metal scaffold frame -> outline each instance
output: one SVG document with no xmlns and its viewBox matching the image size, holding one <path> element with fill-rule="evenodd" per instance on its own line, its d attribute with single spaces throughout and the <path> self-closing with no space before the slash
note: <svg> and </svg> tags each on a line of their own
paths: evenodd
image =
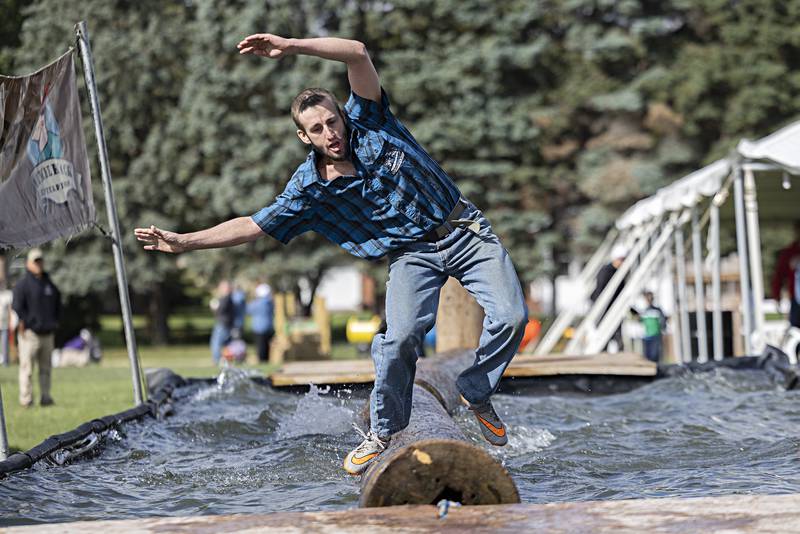
<svg viewBox="0 0 800 534">
<path fill-rule="evenodd" d="M 721 212 L 730 195 L 732 199 L 725 212 L 726 220 L 735 224 L 738 261 L 741 322 L 740 332 L 744 354 L 760 353 L 766 345 L 763 266 L 761 248 L 758 173 L 784 172 L 784 184 L 788 175 L 800 176 L 800 120 L 758 141 L 742 140 L 730 157 L 719 160 L 659 190 L 657 194 L 640 201 L 626 211 L 584 268 L 579 278 L 582 290 L 581 299 L 562 311 L 535 349 L 535 354 L 544 355 L 552 352 L 569 328 L 575 326 L 573 337 L 566 344 L 564 353 L 572 355 L 589 355 L 599 352 L 611 338 L 646 283 L 647 276 L 653 277 L 660 258 L 668 278 L 674 285 L 674 312 L 670 320 L 674 336 L 673 351 L 679 361 L 690 361 L 693 357 L 692 339 L 696 337 L 696 356 L 699 361 L 719 360 L 727 356 L 723 338 L 723 321 L 720 238 Z M 583 318 L 578 315 L 591 290 L 592 280 L 602 264 L 610 259 L 608 252 L 615 243 L 626 243 L 630 251 L 617 272 Z M 690 268 L 693 278 L 694 297 L 690 303 L 687 282 L 687 245 L 691 246 Z M 690 312 L 695 313 L 695 334 L 690 327 Z M 623 282 L 624 288 L 615 301 L 613 296 Z M 711 329 L 709 333 L 706 314 L 711 311 Z M 770 206 L 768 217 L 775 220 L 774 206 Z M 702 231 L 707 223 L 708 233 L 704 244 Z M 781 221 L 791 217 L 784 208 Z M 707 288 L 706 277 L 711 279 Z"/>
</svg>

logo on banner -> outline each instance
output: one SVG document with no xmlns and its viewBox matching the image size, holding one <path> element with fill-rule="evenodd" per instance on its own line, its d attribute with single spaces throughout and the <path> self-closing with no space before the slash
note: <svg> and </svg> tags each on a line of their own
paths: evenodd
<svg viewBox="0 0 800 534">
<path fill-rule="evenodd" d="M 71 190 L 82 197 L 80 188 L 75 188 L 80 176 L 76 176 L 73 164 L 69 161 L 63 158 L 63 148 L 59 125 L 48 100 L 49 85 L 45 90 L 45 94 L 41 110 L 27 146 L 28 157 L 34 167 L 31 173 L 31 179 L 35 187 L 37 198 L 37 204 L 42 212 L 47 213 L 54 204 L 63 204 L 67 202 Z"/>
</svg>

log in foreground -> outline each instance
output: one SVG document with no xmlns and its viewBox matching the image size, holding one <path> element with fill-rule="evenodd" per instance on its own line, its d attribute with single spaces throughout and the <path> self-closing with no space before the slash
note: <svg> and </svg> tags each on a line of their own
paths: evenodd
<svg viewBox="0 0 800 534">
<path fill-rule="evenodd" d="M 458 395 L 454 382 L 463 362 L 471 363 L 474 353 L 461 351 L 448 354 L 444 357 L 425 360 L 419 372 L 420 381 L 414 387 L 411 419 L 408 426 L 393 436 L 387 450 L 377 458 L 363 476 L 360 506 L 369 507 L 411 504 L 435 504 L 443 499 L 472 505 L 520 503 L 516 485 L 506 469 L 484 449 L 469 442 L 448 414 L 456 409 Z"/>
</svg>

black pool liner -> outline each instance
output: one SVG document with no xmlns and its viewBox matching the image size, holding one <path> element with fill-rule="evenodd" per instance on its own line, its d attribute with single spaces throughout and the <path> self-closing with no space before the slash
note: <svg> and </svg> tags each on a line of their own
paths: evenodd
<svg viewBox="0 0 800 534">
<path fill-rule="evenodd" d="M 796 366 L 791 365 L 789 357 L 781 350 L 768 344 L 763 353 L 758 356 L 729 357 L 721 360 L 713 360 L 701 363 L 694 361 L 685 364 L 669 365 L 659 365 L 656 378 L 666 378 L 701 372 L 708 372 L 720 368 L 726 368 L 738 370 L 763 370 L 775 381 L 787 390 L 792 390 L 800 388 L 800 369 Z"/>
<path fill-rule="evenodd" d="M 149 398 L 146 402 L 124 411 L 91 420 L 68 432 L 51 436 L 26 452 L 14 453 L 5 460 L 0 462 L 0 478 L 4 478 L 9 474 L 30 468 L 37 462 L 50 458 L 57 452 L 81 443 L 93 434 L 99 435 L 109 430 L 118 428 L 125 423 L 141 419 L 147 416 L 158 418 L 170 412 L 168 409 L 171 404 L 173 391 L 178 388 L 195 384 L 213 384 L 216 379 L 185 379 L 167 369 L 157 369 L 148 378 L 148 388 Z"/>
</svg>

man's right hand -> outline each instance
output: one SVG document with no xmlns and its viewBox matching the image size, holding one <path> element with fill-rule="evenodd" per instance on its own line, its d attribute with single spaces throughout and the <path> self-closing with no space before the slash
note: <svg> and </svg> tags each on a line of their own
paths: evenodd
<svg viewBox="0 0 800 534">
<path fill-rule="evenodd" d="M 181 243 L 180 234 L 174 232 L 162 230 L 152 225 L 148 228 L 136 228 L 134 232 L 138 241 L 145 243 L 144 250 L 158 251 L 172 253 L 180 253 L 187 250 L 186 246 Z"/>
</svg>

